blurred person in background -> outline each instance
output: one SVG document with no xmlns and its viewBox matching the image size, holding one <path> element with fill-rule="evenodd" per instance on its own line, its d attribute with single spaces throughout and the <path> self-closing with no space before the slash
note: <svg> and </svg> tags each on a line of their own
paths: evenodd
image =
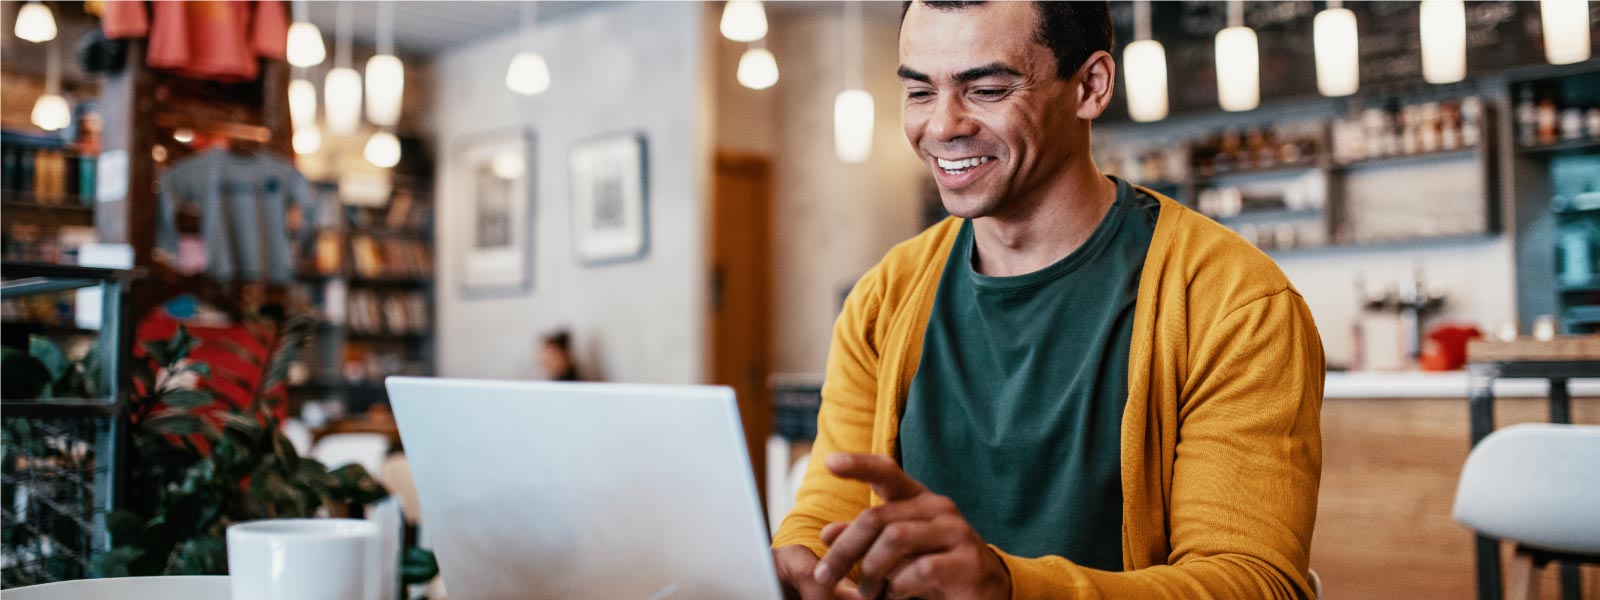
<svg viewBox="0 0 1600 600">
<path fill-rule="evenodd" d="M 571 333 L 564 329 L 552 332 L 542 337 L 540 346 L 539 357 L 540 363 L 547 379 L 553 381 L 579 381 L 578 373 L 571 347 Z"/>
</svg>

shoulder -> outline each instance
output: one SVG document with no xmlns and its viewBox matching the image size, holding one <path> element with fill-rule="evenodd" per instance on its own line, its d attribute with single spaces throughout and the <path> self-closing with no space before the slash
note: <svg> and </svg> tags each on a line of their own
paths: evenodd
<svg viewBox="0 0 1600 600">
<path fill-rule="evenodd" d="M 892 247 L 885 255 L 862 279 L 862 283 L 867 283 L 869 288 L 876 291 L 884 302 L 896 305 L 908 298 L 912 292 L 924 285 L 936 281 L 937 275 L 942 271 L 952 246 L 965 220 L 954 217 L 948 217 L 919 234 Z"/>
<path fill-rule="evenodd" d="M 1283 294 L 1298 297 L 1299 293 L 1271 258 L 1231 230 L 1169 198 L 1144 189 L 1161 201 L 1160 214 L 1150 258 L 1159 265 L 1164 289 L 1183 289 L 1190 311 L 1212 312 L 1221 317 L 1258 300 Z"/>
</svg>

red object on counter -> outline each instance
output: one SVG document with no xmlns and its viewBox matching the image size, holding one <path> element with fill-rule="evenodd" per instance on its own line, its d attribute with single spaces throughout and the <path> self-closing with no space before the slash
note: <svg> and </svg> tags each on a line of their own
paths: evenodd
<svg viewBox="0 0 1600 600">
<path fill-rule="evenodd" d="M 1477 327 L 1469 325 L 1443 325 L 1435 328 L 1427 334 L 1418 361 L 1419 367 L 1425 371 L 1447 371 L 1461 369 L 1466 363 L 1466 349 L 1468 341 L 1482 338 L 1483 334 Z"/>
</svg>

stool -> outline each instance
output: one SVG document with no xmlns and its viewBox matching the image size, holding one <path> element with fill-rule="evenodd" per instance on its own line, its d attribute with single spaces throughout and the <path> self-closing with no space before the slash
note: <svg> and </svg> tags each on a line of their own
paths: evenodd
<svg viewBox="0 0 1600 600">
<path fill-rule="evenodd" d="M 1480 536 L 1513 542 L 1517 548 L 1509 582 L 1511 599 L 1538 597 L 1538 569 L 1550 561 L 1600 563 L 1600 479 L 1600 426 L 1541 424 L 1519 424 L 1490 433 L 1470 453 L 1460 477 L 1453 514 L 1456 521 L 1475 530 Z"/>
</svg>

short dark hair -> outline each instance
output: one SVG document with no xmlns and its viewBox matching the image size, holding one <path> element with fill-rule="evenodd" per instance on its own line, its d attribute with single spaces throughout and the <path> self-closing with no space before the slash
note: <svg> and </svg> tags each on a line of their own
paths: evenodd
<svg viewBox="0 0 1600 600">
<path fill-rule="evenodd" d="M 1114 49 L 1115 35 L 1108 1 L 1057 1 L 1035 0 L 1034 4 L 1039 18 L 1039 26 L 1035 34 L 1036 40 L 1051 50 L 1057 61 L 1058 77 L 1069 80 L 1096 50 L 1110 52 Z M 958 11 L 975 5 L 984 4 L 985 0 L 916 0 L 932 9 L 944 11 Z M 903 3 L 902 20 L 913 2 L 907 0 Z"/>
<path fill-rule="evenodd" d="M 570 353 L 571 349 L 571 335 L 566 329 L 562 329 L 550 333 L 544 336 L 542 340 L 544 344 L 551 346 L 565 353 Z"/>
</svg>

